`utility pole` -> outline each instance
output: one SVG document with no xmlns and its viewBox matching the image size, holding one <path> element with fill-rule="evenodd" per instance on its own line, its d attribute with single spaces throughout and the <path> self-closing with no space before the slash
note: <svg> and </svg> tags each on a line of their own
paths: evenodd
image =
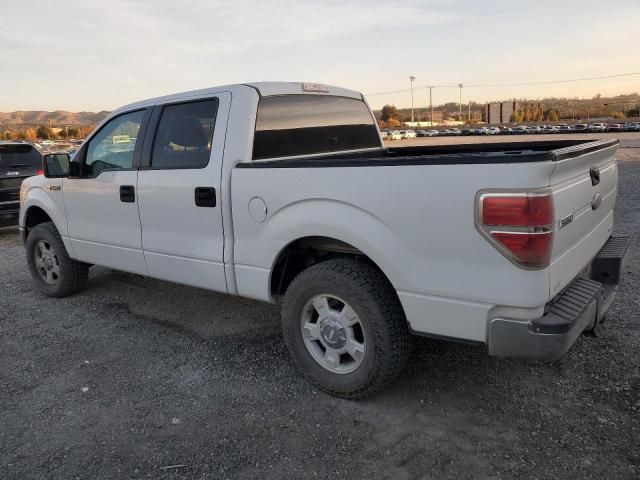
<svg viewBox="0 0 640 480">
<path fill-rule="evenodd" d="M 459 118 L 461 121 L 462 117 L 462 94 L 463 84 L 459 83 L 461 84 L 458 84 L 459 88 Z"/>
<path fill-rule="evenodd" d="M 469 100 L 468 105 L 468 122 L 471 123 L 471 103 Z"/>
<path fill-rule="evenodd" d="M 413 88 L 414 86 L 414 82 L 416 78 L 416 77 L 412 75 L 410 76 L 409 76 L 411 88 L 411 121 L 413 124 L 414 120 L 414 92 Z"/>
<path fill-rule="evenodd" d="M 432 127 L 433 125 L 433 113 L 432 94 L 432 86 L 428 86 L 427 88 L 429 89 L 429 96 L 430 116 L 430 121 Z"/>
</svg>

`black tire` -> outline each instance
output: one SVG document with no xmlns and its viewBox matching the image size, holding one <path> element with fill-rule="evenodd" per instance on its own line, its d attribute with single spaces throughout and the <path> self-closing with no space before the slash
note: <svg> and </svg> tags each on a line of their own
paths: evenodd
<svg viewBox="0 0 640 480">
<path fill-rule="evenodd" d="M 295 363 L 307 379 L 319 389 L 337 397 L 360 400 L 392 382 L 404 367 L 409 351 L 409 333 L 406 319 L 396 293 L 384 275 L 371 265 L 350 259 L 331 259 L 313 266 L 300 273 L 291 283 L 285 293 L 282 306 L 282 322 L 284 338 Z M 316 295 L 331 295 L 344 299 L 358 315 L 367 347 L 360 365 L 351 373 L 335 373 L 328 370 L 315 360 L 306 345 L 303 337 L 301 320 L 305 306 Z"/>
<path fill-rule="evenodd" d="M 26 242 L 26 250 L 28 266 L 34 283 L 41 292 L 50 297 L 62 297 L 70 295 L 84 289 L 88 281 L 89 265 L 71 259 L 68 254 L 58 231 L 52 221 L 36 225 L 29 233 Z M 39 271 L 36 262 L 36 249 L 41 241 L 46 242 L 53 250 L 59 273 L 54 283 L 47 283 Z"/>
</svg>

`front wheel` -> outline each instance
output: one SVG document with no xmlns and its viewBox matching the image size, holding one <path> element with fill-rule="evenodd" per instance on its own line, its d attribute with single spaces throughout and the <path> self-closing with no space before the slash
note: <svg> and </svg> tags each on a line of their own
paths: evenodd
<svg viewBox="0 0 640 480">
<path fill-rule="evenodd" d="M 55 226 L 51 221 L 35 226 L 29 233 L 26 243 L 26 250 L 28 266 L 34 283 L 41 292 L 50 297 L 64 297 L 83 289 L 87 284 L 89 266 L 84 263 L 75 261 L 69 257 L 63 242 Z"/>
<path fill-rule="evenodd" d="M 313 266 L 302 272 L 294 279 L 284 295 L 282 310 L 283 333 L 293 359 L 307 379 L 321 390 L 338 397 L 354 399 L 363 398 L 393 381 L 404 366 L 409 350 L 409 337 L 407 323 L 396 293 L 384 275 L 371 265 L 349 259 L 332 259 Z"/>
</svg>

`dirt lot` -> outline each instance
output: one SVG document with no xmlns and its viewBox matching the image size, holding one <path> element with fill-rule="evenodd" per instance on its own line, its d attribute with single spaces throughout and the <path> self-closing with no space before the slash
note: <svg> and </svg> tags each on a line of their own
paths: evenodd
<svg viewBox="0 0 640 480">
<path fill-rule="evenodd" d="M 620 149 L 620 189 L 616 217 L 618 233 L 634 236 L 630 260 L 602 338 L 581 337 L 566 356 L 551 364 L 489 358 L 483 348 L 416 338 L 409 367 L 392 387 L 363 402 L 342 401 L 315 391 L 294 371 L 280 336 L 278 310 L 272 306 L 94 267 L 88 291 L 69 298 L 53 301 L 33 291 L 16 229 L 0 229 L 0 477 L 13 479 L 182 478 L 212 479 L 235 478 L 385 478 L 400 479 L 437 478 L 640 478 L 640 244 L 640 149 Z"/>
</svg>

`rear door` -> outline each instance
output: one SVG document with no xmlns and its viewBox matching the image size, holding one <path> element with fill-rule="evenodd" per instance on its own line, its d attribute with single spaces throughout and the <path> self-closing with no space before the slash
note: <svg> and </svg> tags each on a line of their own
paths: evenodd
<svg viewBox="0 0 640 480">
<path fill-rule="evenodd" d="M 136 185 L 138 174 L 137 168 L 145 130 L 151 110 L 140 109 L 116 116 L 101 127 L 73 158 L 82 164 L 80 178 L 63 178 L 63 192 L 69 235 L 75 258 L 87 262 L 143 275 L 147 273 L 142 250 L 140 221 L 138 213 Z"/>
<path fill-rule="evenodd" d="M 231 96 L 227 92 L 198 100 L 163 105 L 155 107 L 152 122 L 143 152 L 143 165 L 138 177 L 139 206 L 144 254 L 150 276 L 193 286 L 227 292 L 222 251 L 224 247 L 220 187 L 226 127 Z"/>
<path fill-rule="evenodd" d="M 551 297 L 558 293 L 586 267 L 611 235 L 613 228 L 613 219 L 617 188 L 618 172 L 614 155 L 617 149 L 617 140 L 587 143 L 554 151 L 556 158 L 555 167 L 551 178 L 556 222 L 550 272 Z"/>
</svg>

